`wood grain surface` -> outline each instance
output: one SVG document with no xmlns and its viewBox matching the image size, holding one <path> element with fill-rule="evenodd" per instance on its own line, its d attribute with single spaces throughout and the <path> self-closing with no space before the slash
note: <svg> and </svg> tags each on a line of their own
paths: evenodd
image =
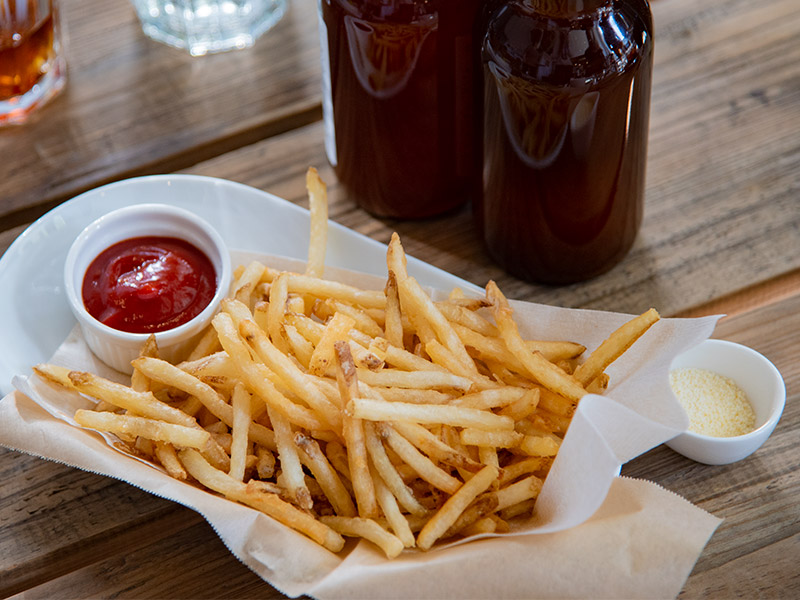
<svg viewBox="0 0 800 600">
<path fill-rule="evenodd" d="M 291 1 L 285 17 L 250 49 L 195 58 L 145 37 L 129 0 L 62 0 L 67 32 L 68 83 L 63 93 L 36 115 L 36 120 L 21 127 L 0 129 L 0 218 L 16 226 L 37 217 L 45 210 L 81 192 L 108 182 L 136 175 L 170 172 L 320 118 L 320 61 L 315 2 L 307 0 Z"/>
<path fill-rule="evenodd" d="M 383 242 L 398 230 L 409 253 L 480 285 L 494 278 L 511 297 L 567 306 L 636 312 L 655 305 L 664 315 L 734 314 L 720 322 L 716 335 L 752 346 L 774 361 L 787 382 L 787 409 L 773 436 L 757 454 L 733 466 L 712 467 L 696 464 L 661 446 L 625 465 L 623 475 L 651 479 L 725 520 L 705 549 L 682 593 L 682 598 L 800 598 L 797 558 L 800 554 L 800 473 L 796 432 L 800 418 L 800 100 L 800 17 L 796 0 L 656 0 L 652 5 L 656 30 L 656 50 L 645 219 L 634 249 L 621 266 L 591 281 L 561 288 L 532 285 L 509 277 L 489 261 L 473 231 L 469 209 L 422 223 L 379 220 L 356 208 L 327 166 L 322 145 L 316 6 L 314 0 L 293 0 L 285 19 L 251 50 L 195 59 L 144 37 L 128 0 L 63 0 L 69 35 L 69 82 L 66 91 L 24 128 L 0 129 L 0 255 L 32 220 L 51 207 L 89 188 L 130 176 L 178 171 L 223 177 L 262 189 L 306 206 L 305 168 L 316 165 L 330 185 L 331 219 Z M 114 480 L 0 448 L 0 597 L 51 598 L 96 597 L 231 598 L 284 597 L 236 560 L 197 513 Z"/>
</svg>

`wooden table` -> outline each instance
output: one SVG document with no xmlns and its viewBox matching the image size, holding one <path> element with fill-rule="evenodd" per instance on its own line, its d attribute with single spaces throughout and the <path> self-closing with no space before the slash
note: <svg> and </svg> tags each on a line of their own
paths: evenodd
<svg viewBox="0 0 800 600">
<path fill-rule="evenodd" d="M 66 91 L 26 126 L 0 131 L 0 252 L 4 251 L 27 224 L 51 208 L 81 192 L 128 176 L 179 171 L 222 177 L 260 188 L 302 205 L 306 202 L 303 174 L 313 164 L 330 184 L 330 218 L 382 242 L 398 230 L 409 253 L 477 284 L 494 278 L 510 297 L 568 306 L 638 313 L 651 305 L 670 317 L 727 312 L 715 335 L 747 344 L 772 358 L 787 382 L 787 408 L 777 430 L 757 455 L 727 467 L 703 467 L 661 446 L 627 464 L 622 474 L 653 480 L 725 520 L 710 541 L 685 586 L 682 597 L 796 597 L 800 592 L 797 563 L 800 556 L 800 467 L 796 429 L 800 420 L 800 111 L 800 15 L 795 0 L 706 0 L 655 0 L 656 51 L 644 225 L 631 254 L 611 272 L 590 282 L 557 288 L 529 285 L 505 274 L 488 260 L 472 231 L 468 210 L 446 218 L 414 223 L 376 219 L 356 208 L 338 184 L 323 155 L 316 11 L 315 2 L 295 0 L 284 20 L 252 49 L 196 59 L 143 37 L 131 6 L 123 0 L 63 0 L 69 38 L 69 83 Z M 25 593 L 26 597 L 283 597 L 234 559 L 198 514 L 122 483 L 0 448 L 0 596 Z"/>
</svg>

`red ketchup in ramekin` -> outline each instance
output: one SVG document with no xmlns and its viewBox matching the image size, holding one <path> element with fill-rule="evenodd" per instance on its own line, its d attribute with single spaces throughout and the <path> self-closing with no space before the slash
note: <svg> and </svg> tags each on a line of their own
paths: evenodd
<svg viewBox="0 0 800 600">
<path fill-rule="evenodd" d="M 209 305 L 217 288 L 217 276 L 210 259 L 200 250 L 185 240 L 167 237 L 148 236 L 128 239 L 114 244 L 99 254 L 88 267 L 82 284 L 82 298 L 87 311 L 99 321 L 117 330 L 135 333 L 153 333 L 170 329 L 186 323 L 199 314 Z"/>
</svg>

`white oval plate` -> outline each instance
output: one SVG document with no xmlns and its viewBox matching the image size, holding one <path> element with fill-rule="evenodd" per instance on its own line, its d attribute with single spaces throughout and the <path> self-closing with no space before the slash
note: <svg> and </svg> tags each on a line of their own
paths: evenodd
<svg viewBox="0 0 800 600">
<path fill-rule="evenodd" d="M 66 337 L 75 324 L 67 303 L 63 287 L 63 271 L 66 254 L 73 241 L 85 226 L 109 211 L 134 204 L 163 203 L 188 209 L 210 222 L 219 232 L 231 250 L 256 252 L 306 260 L 309 240 L 309 215 L 306 209 L 258 189 L 222 179 L 191 175 L 156 175 L 125 180 L 97 188 L 73 198 L 44 215 L 21 234 L 0 259 L 0 397 L 12 391 L 11 381 L 14 375 L 29 373 L 32 366 L 47 360 Z M 331 221 L 329 225 L 326 264 L 378 276 L 386 276 L 385 245 Z M 421 261 L 409 257 L 408 271 L 424 285 L 445 289 L 455 286 L 480 291 L 474 285 Z"/>
</svg>

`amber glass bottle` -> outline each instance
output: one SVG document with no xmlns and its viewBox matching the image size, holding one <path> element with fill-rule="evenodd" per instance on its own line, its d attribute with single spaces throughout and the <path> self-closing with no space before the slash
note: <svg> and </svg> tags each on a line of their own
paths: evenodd
<svg viewBox="0 0 800 600">
<path fill-rule="evenodd" d="M 484 71 L 484 149 L 483 198 L 475 205 L 476 221 L 491 255 L 512 274 L 534 282 L 561 284 L 588 279 L 607 270 L 620 261 L 631 248 L 642 219 L 653 50 L 651 12 L 646 0 L 511 0 L 492 11 L 481 51 Z"/>
<path fill-rule="evenodd" d="M 478 54 L 482 31 L 476 30 L 476 21 L 484 0 L 320 0 L 323 89 L 323 106 L 326 128 L 326 151 L 340 182 L 363 209 L 380 216 L 402 218 L 424 218 L 445 212 L 467 202 L 480 193 L 480 113 L 476 107 L 476 89 L 480 89 L 480 66 Z"/>
</svg>

